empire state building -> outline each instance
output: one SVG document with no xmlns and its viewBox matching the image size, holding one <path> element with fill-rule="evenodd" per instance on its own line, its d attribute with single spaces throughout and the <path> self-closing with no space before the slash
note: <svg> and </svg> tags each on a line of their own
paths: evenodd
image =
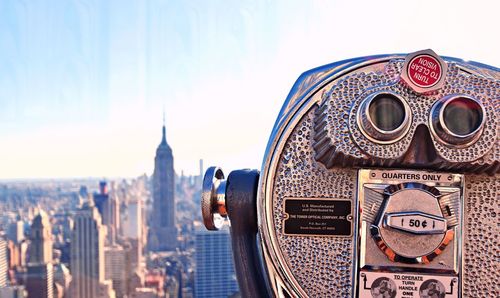
<svg viewBox="0 0 500 298">
<path fill-rule="evenodd" d="M 174 171 L 172 150 L 166 140 L 165 124 L 163 125 L 162 132 L 162 140 L 156 151 L 155 162 L 155 166 L 153 176 L 153 210 L 148 243 L 151 250 L 156 251 L 161 251 L 174 250 L 177 245 L 177 231 L 175 225 L 175 210 L 174 187 Z"/>
</svg>

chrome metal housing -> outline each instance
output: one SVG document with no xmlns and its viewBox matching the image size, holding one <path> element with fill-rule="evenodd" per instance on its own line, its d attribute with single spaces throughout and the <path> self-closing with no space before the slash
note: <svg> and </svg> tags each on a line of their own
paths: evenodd
<svg viewBox="0 0 500 298">
<path fill-rule="evenodd" d="M 413 144 L 412 139 L 421 127 L 432 130 L 429 120 L 432 103 L 455 90 L 455 77 L 477 77 L 489 82 L 493 89 L 500 76 L 500 69 L 473 62 L 465 62 L 459 59 L 443 57 L 449 71 L 443 89 L 421 94 L 400 83 L 399 75 L 406 56 L 397 54 L 366 57 L 342 61 L 314 69 L 303 74 L 297 81 L 290 92 L 277 118 L 266 149 L 260 175 L 257 208 L 261 250 L 271 289 L 276 297 L 296 297 L 319 296 L 325 293 L 332 295 L 355 297 L 359 281 L 360 248 L 359 243 L 362 228 L 359 214 L 360 204 L 358 189 L 360 168 L 368 167 L 387 170 L 417 167 L 412 160 L 421 157 L 415 154 L 405 155 Z M 283 211 L 275 206 L 276 196 L 284 196 L 276 187 L 284 171 L 278 172 L 279 168 L 288 167 L 292 170 L 311 166 L 316 173 L 333 173 L 350 186 L 343 189 L 334 189 L 331 193 L 339 193 L 337 199 L 348 198 L 352 201 L 355 212 L 353 220 L 353 233 L 350 238 L 330 239 L 326 237 L 280 235 L 282 229 L 276 223 L 283 219 Z M 495 100 L 486 106 L 485 115 L 489 116 L 489 124 L 483 128 L 486 133 L 470 148 L 452 150 L 438 142 L 432 143 L 429 152 L 435 152 L 436 162 L 418 166 L 420 170 L 448 172 L 453 179 L 458 171 L 465 174 L 465 179 L 473 186 L 464 190 L 464 200 L 471 197 L 477 200 L 479 195 L 475 190 L 487 185 L 498 185 L 500 170 L 495 155 L 498 150 L 498 120 L 492 121 L 495 111 Z M 404 98 L 410 109 L 407 127 L 398 130 L 401 142 L 395 141 L 389 144 L 374 141 L 361 132 L 353 132 L 353 128 L 342 125 L 340 129 L 331 125 L 336 121 L 345 121 L 356 125 L 362 95 L 378 92 L 397 92 L 398 98 Z M 353 241 L 352 247 L 346 244 L 351 253 L 349 267 L 345 265 L 345 274 L 338 278 L 344 282 L 342 292 L 327 292 L 336 285 L 324 284 L 325 290 L 312 286 L 311 279 L 323 280 L 311 263 L 304 264 L 298 268 L 292 268 L 290 255 L 300 259 L 305 257 L 300 246 L 304 249 L 329 250 L 323 245 L 328 242 L 347 243 Z M 488 258 L 491 254 L 485 251 L 492 247 L 481 244 L 482 251 L 461 245 L 461 234 L 467 242 L 477 235 L 466 225 L 473 220 L 470 214 L 485 216 L 481 208 L 465 209 L 463 217 L 447 219 L 447 223 L 463 220 L 464 234 L 455 233 L 457 242 L 447 248 L 445 253 L 458 255 L 460 260 L 465 260 L 461 251 L 472 261 L 462 265 L 453 263 L 453 270 L 460 271 L 460 293 L 469 294 L 482 286 L 488 286 L 477 276 L 478 261 L 472 260 L 472 255 Z M 337 118 L 330 112 L 336 109 L 327 105 L 331 92 L 337 87 L 341 89 L 348 85 L 347 79 L 342 83 L 344 78 L 354 77 L 358 74 L 380 73 L 387 72 L 392 81 L 370 87 L 370 89 L 335 98 L 340 106 L 352 114 L 345 118 Z M 314 157 L 304 161 L 300 155 L 305 143 L 301 143 L 301 147 L 291 149 L 287 143 L 292 138 L 305 140 L 310 135 L 306 146 L 313 147 Z M 301 185 L 298 177 L 287 180 L 288 185 L 306 198 L 315 197 L 307 194 L 308 190 Z M 286 154 L 293 149 L 298 156 L 294 164 Z M 336 263 L 330 263 L 332 271 L 344 267 Z M 484 225 L 495 230 L 496 224 L 485 221 Z M 290 246 L 284 245 L 283 238 L 292 238 Z M 326 261 L 316 255 L 315 265 Z M 309 123 L 305 130 L 298 126 L 302 123 Z M 433 269 L 442 265 L 435 262 Z M 313 274 L 304 277 L 303 272 Z M 320 273 L 327 274 L 323 267 Z M 449 199 L 444 196 L 440 201 Z M 421 263 L 413 266 L 425 266 Z"/>
</svg>

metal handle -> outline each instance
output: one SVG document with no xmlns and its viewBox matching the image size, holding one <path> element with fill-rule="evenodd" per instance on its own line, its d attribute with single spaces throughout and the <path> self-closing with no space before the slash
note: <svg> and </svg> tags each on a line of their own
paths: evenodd
<svg viewBox="0 0 500 298">
<path fill-rule="evenodd" d="M 209 167 L 206 172 L 203 181 L 201 204 L 202 214 L 204 225 L 209 230 L 217 230 L 221 228 L 227 216 L 226 199 L 226 182 L 224 174 L 219 167 Z"/>
</svg>

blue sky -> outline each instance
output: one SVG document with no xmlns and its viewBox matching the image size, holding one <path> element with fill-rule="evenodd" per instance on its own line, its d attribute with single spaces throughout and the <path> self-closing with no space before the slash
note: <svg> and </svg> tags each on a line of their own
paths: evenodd
<svg viewBox="0 0 500 298">
<path fill-rule="evenodd" d="M 221 165 L 227 171 L 245 167 L 258 168 L 275 118 L 291 86 L 300 73 L 317 66 L 352 57 L 386 53 L 404 53 L 432 47 L 439 54 L 474 60 L 500 67 L 497 14 L 500 8 L 496 1 L 420 1 L 413 3 L 398 1 L 212 1 L 120 1 L 80 0 L 24 1 L 0 0 L 0 150 L 1 178 L 34 178 L 87 176 L 130 177 L 152 172 L 155 149 L 161 138 L 162 110 L 166 113 L 167 139 L 174 150 L 176 172 L 197 173 L 199 157 L 205 159 L 205 165 Z"/>
</svg>

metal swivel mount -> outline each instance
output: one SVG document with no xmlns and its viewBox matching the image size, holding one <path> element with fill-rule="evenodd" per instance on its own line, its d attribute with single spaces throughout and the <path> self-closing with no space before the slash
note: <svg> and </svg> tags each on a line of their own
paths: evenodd
<svg viewBox="0 0 500 298">
<path fill-rule="evenodd" d="M 242 297 L 270 297 L 269 288 L 261 262 L 257 243 L 258 239 L 257 216 L 257 190 L 259 178 L 259 172 L 255 170 L 236 170 L 231 172 L 226 180 L 222 170 L 217 167 L 210 167 L 206 172 L 203 182 L 201 204 L 204 226 L 209 230 L 217 230 L 221 228 L 226 220 L 230 220 L 233 257 L 240 290 Z"/>
<path fill-rule="evenodd" d="M 224 174 L 219 167 L 210 167 L 206 172 L 203 180 L 201 204 L 202 214 L 204 225 L 209 230 L 217 230 L 221 228 L 227 216 L 226 199 L 226 182 Z"/>
</svg>

